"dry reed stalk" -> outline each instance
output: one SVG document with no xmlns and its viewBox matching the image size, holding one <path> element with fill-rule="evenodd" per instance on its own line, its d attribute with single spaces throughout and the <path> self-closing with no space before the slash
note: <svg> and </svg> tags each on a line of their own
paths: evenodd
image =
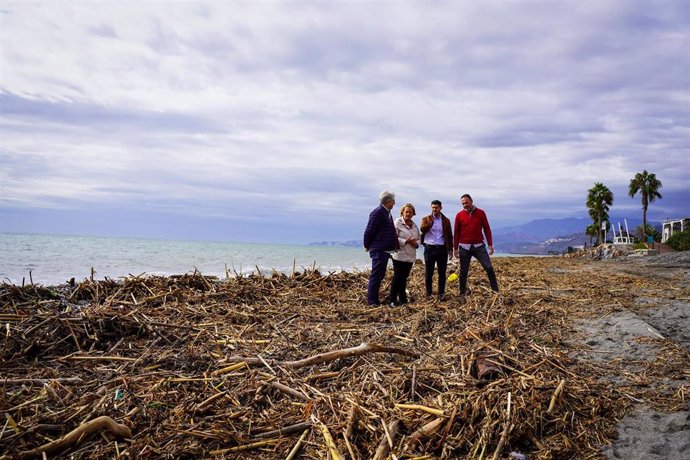
<svg viewBox="0 0 690 460">
<path fill-rule="evenodd" d="M 621 361 L 592 364 L 569 356 L 589 349 L 570 343 L 574 321 L 596 318 L 635 304 L 635 289 L 668 289 L 675 297 L 690 298 L 687 288 L 679 289 L 678 280 L 605 273 L 572 259 L 496 259 L 495 267 L 504 288 L 499 297 L 482 288 L 482 273 L 471 273 L 470 284 L 479 286 L 459 309 L 454 291 L 445 303 L 418 301 L 404 309 L 363 307 L 368 272 L 320 274 L 309 269 L 293 274 L 236 275 L 221 281 L 197 273 L 167 277 L 132 276 L 121 280 L 88 281 L 57 287 L 0 285 L 0 311 L 8 315 L 0 348 L 2 364 L 0 411 L 10 415 L 0 431 L 0 444 L 11 455 L 64 435 L 83 421 L 106 414 L 131 426 L 138 436 L 116 444 L 96 436 L 69 454 L 77 459 L 109 458 L 119 454 L 140 457 L 208 457 L 214 452 L 250 459 L 284 458 L 290 448 L 282 421 L 309 420 L 313 414 L 332 433 L 342 434 L 349 457 L 372 458 L 383 439 L 390 449 L 394 439 L 384 420 L 399 420 L 399 427 L 414 430 L 397 455 L 487 457 L 501 451 L 515 436 L 529 441 L 534 449 L 527 456 L 597 456 L 599 446 L 613 437 L 615 421 L 642 400 L 670 410 L 681 410 L 687 401 L 687 390 L 654 385 L 655 380 L 683 375 L 689 354 L 668 340 L 649 337 L 649 344 L 662 348 L 659 358 L 637 373 L 626 372 Z M 306 441 L 306 434 L 298 449 L 305 458 L 324 457 L 323 444 Z M 424 290 L 420 267 L 414 266 L 409 286 L 412 297 L 423 298 Z M 473 373 L 478 357 L 501 369 L 478 380 Z M 452 407 L 451 415 L 421 420 L 423 410 L 396 406 L 413 405 L 438 411 Z M 359 344 L 403 344 L 381 352 L 363 351 Z M 630 383 L 625 389 L 604 382 L 612 374 Z M 512 394 L 511 417 L 506 419 L 505 394 Z M 625 290 L 607 288 L 615 283 L 636 286 Z"/>
</svg>

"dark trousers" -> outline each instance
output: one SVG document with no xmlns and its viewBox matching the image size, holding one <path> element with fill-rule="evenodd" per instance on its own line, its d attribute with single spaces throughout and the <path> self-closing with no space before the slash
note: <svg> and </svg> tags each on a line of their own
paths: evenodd
<svg viewBox="0 0 690 460">
<path fill-rule="evenodd" d="M 446 247 L 443 245 L 425 245 L 424 255 L 425 267 L 425 285 L 427 297 L 432 295 L 433 291 L 432 287 L 434 270 L 436 264 L 438 267 L 438 294 L 439 298 L 445 294 L 446 272 L 448 260 L 448 253 Z"/>
<path fill-rule="evenodd" d="M 385 276 L 388 261 L 391 257 L 389 253 L 381 250 L 370 250 L 369 254 L 372 260 L 372 267 L 368 284 L 367 299 L 368 305 L 380 305 L 379 294 L 380 287 Z"/>
<path fill-rule="evenodd" d="M 485 244 L 477 247 L 473 245 L 469 250 L 459 247 L 460 275 L 459 279 L 460 289 L 460 294 L 466 294 L 467 290 L 467 281 L 471 259 L 473 256 L 477 259 L 487 273 L 490 284 L 493 291 L 498 292 L 499 290 L 496 276 L 488 253 Z"/>
<path fill-rule="evenodd" d="M 407 303 L 408 301 L 406 291 L 409 275 L 413 266 L 413 262 L 406 262 L 393 259 L 394 273 L 390 291 L 389 301 L 398 305 Z"/>
</svg>

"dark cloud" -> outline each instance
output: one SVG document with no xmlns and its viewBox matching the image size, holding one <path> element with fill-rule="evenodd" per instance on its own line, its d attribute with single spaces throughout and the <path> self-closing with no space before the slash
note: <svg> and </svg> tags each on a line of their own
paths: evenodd
<svg viewBox="0 0 690 460">
<path fill-rule="evenodd" d="M 31 215 L 52 217 L 63 224 L 88 220 L 90 232 L 102 218 L 102 229 L 127 230 L 113 219 L 133 219 L 132 234 L 163 232 L 186 238 L 198 222 L 205 238 L 283 238 L 285 232 L 301 241 L 356 238 L 381 189 L 389 189 L 424 210 L 435 197 L 443 200 L 450 215 L 459 209 L 459 194 L 470 191 L 488 212 L 495 226 L 538 218 L 586 216 L 584 197 L 594 182 L 604 182 L 616 195 L 614 206 L 622 212 L 638 213 L 640 205 L 626 197 L 628 180 L 645 167 L 664 182 L 664 199 L 650 207 L 650 216 L 688 214 L 689 190 L 690 111 L 687 106 L 690 10 L 684 1 L 488 2 L 438 1 L 431 6 L 412 2 L 335 2 L 328 5 L 306 2 L 211 2 L 122 5 L 104 2 L 96 9 L 73 3 L 34 9 L 11 3 L 1 18 L 4 33 L 0 109 L 2 206 L 12 229 L 34 229 Z M 93 211 L 101 205 L 113 212 Z"/>
<path fill-rule="evenodd" d="M 50 123 L 108 129 L 125 128 L 130 131 L 183 132 L 190 134 L 201 132 L 222 132 L 219 124 L 211 119 L 199 114 L 193 114 L 153 111 L 145 109 L 135 109 L 118 106 L 109 106 L 78 102 L 69 102 L 61 101 L 57 102 L 27 98 L 5 93 L 0 95 L 0 104 L 2 115 L 7 118 L 30 120 L 35 123 Z M 9 129 L 5 124 L 3 131 Z"/>
</svg>

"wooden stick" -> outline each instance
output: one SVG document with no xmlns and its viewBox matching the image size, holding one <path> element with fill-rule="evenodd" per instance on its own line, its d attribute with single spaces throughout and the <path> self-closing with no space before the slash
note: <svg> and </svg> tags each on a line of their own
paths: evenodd
<svg viewBox="0 0 690 460">
<path fill-rule="evenodd" d="M 19 453 L 16 458 L 21 459 L 25 459 L 39 457 L 44 454 L 50 454 L 62 451 L 70 447 L 87 438 L 98 431 L 105 430 L 117 437 L 126 438 L 132 438 L 131 430 L 126 426 L 117 423 L 107 416 L 101 416 L 81 425 L 61 438 L 51 442 L 32 450 Z"/>
<path fill-rule="evenodd" d="M 338 376 L 341 372 L 337 371 L 333 371 L 331 372 L 326 372 L 317 374 L 313 374 L 306 377 L 305 381 L 309 382 L 319 380 L 323 380 L 333 378 Z"/>
<path fill-rule="evenodd" d="M 320 426 L 321 431 L 327 446 L 330 454 L 333 460 L 344 460 L 342 454 L 338 450 L 332 437 L 326 425 L 322 423 Z"/>
<path fill-rule="evenodd" d="M 233 447 L 229 448 L 211 451 L 208 453 L 211 455 L 219 455 L 232 452 L 237 452 L 254 449 L 260 447 L 277 443 L 277 440 L 273 439 L 247 444 Z"/>
<path fill-rule="evenodd" d="M 439 429 L 441 425 L 446 419 L 443 417 L 439 417 L 421 427 L 410 436 L 408 441 L 408 445 L 412 445 L 420 443 L 422 439 L 430 436 L 434 434 Z"/>
<path fill-rule="evenodd" d="M 285 460 L 292 460 L 298 452 L 301 447 L 301 446 L 309 431 L 309 429 L 305 429 L 295 445 L 291 450 Z"/>
<path fill-rule="evenodd" d="M 552 396 L 547 412 L 548 413 L 550 414 L 553 410 L 555 406 L 557 399 L 563 390 L 566 380 L 567 379 L 562 379 L 559 384 L 557 388 Z"/>
<path fill-rule="evenodd" d="M 382 419 L 382 421 L 384 424 L 384 435 L 380 442 L 373 458 L 373 460 L 384 460 L 388 457 L 388 453 L 392 450 L 393 446 L 393 440 L 396 436 L 399 424 L 399 421 L 397 420 L 392 421 L 388 426 L 386 431 L 385 423 Z"/>
<path fill-rule="evenodd" d="M 345 433 L 345 438 L 349 440 L 349 439 L 353 437 L 356 421 L 357 407 L 355 404 L 351 404 L 351 407 L 347 419 Z"/>
<path fill-rule="evenodd" d="M 298 432 L 302 430 L 307 430 L 312 427 L 312 422 L 302 422 L 284 427 L 278 429 L 256 434 L 257 435 L 252 436 L 257 439 L 264 439 L 269 438 L 278 437 L 291 434 Z"/>
<path fill-rule="evenodd" d="M 410 400 L 414 402 L 416 395 L 416 365 L 412 365 L 412 376 L 410 388 Z"/>
<path fill-rule="evenodd" d="M 455 405 L 452 412 L 450 417 L 447 422 L 444 429 L 443 434 L 436 447 L 436 450 L 440 450 L 448 435 L 451 429 L 455 419 L 457 412 L 458 407 L 459 406 Z"/>
<path fill-rule="evenodd" d="M 306 401 L 310 401 L 312 399 L 302 393 L 287 386 L 276 381 L 268 383 L 270 386 L 277 389 L 282 392 L 295 397 L 302 400 Z"/>
<path fill-rule="evenodd" d="M 534 445 L 540 450 L 544 450 L 545 449 L 545 445 L 537 438 L 533 431 L 529 430 L 528 432 L 527 430 L 526 436 L 530 441 Z"/>
<path fill-rule="evenodd" d="M 139 358 L 132 358 L 117 356 L 68 356 L 63 358 L 59 358 L 59 360 L 74 360 L 97 361 L 125 361 L 130 362 L 137 361 Z"/>
<path fill-rule="evenodd" d="M 419 354 L 411 350 L 368 343 L 363 343 L 359 345 L 360 346 L 331 351 L 295 361 L 280 361 L 273 363 L 283 367 L 294 368 L 300 368 L 333 361 L 342 358 L 362 355 L 368 353 L 382 352 L 400 354 L 415 358 L 419 358 Z M 229 361 L 245 361 L 250 364 L 263 365 L 270 368 L 269 364 L 262 358 L 235 357 L 230 357 Z"/>
<path fill-rule="evenodd" d="M 236 363 L 232 365 L 212 372 L 211 375 L 220 375 L 231 372 L 246 366 L 248 369 L 249 367 L 246 361 L 241 361 L 243 362 Z"/>
<path fill-rule="evenodd" d="M 511 399 L 512 393 L 509 391 L 507 401 L 507 412 L 505 425 L 500 439 L 492 458 L 492 460 L 497 460 L 504 446 L 507 439 L 509 433 L 513 428 L 514 425 L 510 423 L 511 413 Z"/>
<path fill-rule="evenodd" d="M 360 457 L 356 455 L 351 444 L 348 439 L 347 434 L 345 430 L 343 430 L 343 438 L 345 442 L 346 446 L 351 458 L 356 459 Z"/>
<path fill-rule="evenodd" d="M 444 416 L 444 411 L 440 409 L 436 409 L 429 407 L 421 405 L 411 404 L 395 404 L 396 409 L 397 408 L 415 410 L 419 410 L 435 415 L 440 416 Z"/>
<path fill-rule="evenodd" d="M 194 408 L 194 412 L 201 412 L 205 410 L 211 404 L 217 400 L 227 395 L 227 391 L 223 391 L 215 394 L 200 403 Z"/>
<path fill-rule="evenodd" d="M 48 378 L 44 379 L 36 378 L 7 379 L 0 379 L 0 384 L 19 384 L 30 383 L 43 384 L 51 382 L 68 383 L 81 383 L 84 381 L 78 377 L 67 377 L 65 378 Z"/>
</svg>

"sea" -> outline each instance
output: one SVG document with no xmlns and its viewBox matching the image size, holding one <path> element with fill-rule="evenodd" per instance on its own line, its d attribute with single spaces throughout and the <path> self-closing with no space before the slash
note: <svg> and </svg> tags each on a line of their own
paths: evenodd
<svg viewBox="0 0 690 460">
<path fill-rule="evenodd" d="M 288 274 L 314 268 L 322 273 L 346 271 L 350 272 L 369 269 L 372 263 L 364 248 L 331 246 L 170 240 L 96 236 L 83 236 L 7 233 L 0 233 L 0 282 L 19 286 L 31 283 L 48 286 L 62 284 L 73 278 L 78 282 L 88 279 L 119 279 L 130 276 L 158 275 L 165 276 L 198 272 L 223 278 L 254 273 L 269 275 L 275 271 Z M 423 257 L 420 249 L 418 257 Z"/>
</svg>

